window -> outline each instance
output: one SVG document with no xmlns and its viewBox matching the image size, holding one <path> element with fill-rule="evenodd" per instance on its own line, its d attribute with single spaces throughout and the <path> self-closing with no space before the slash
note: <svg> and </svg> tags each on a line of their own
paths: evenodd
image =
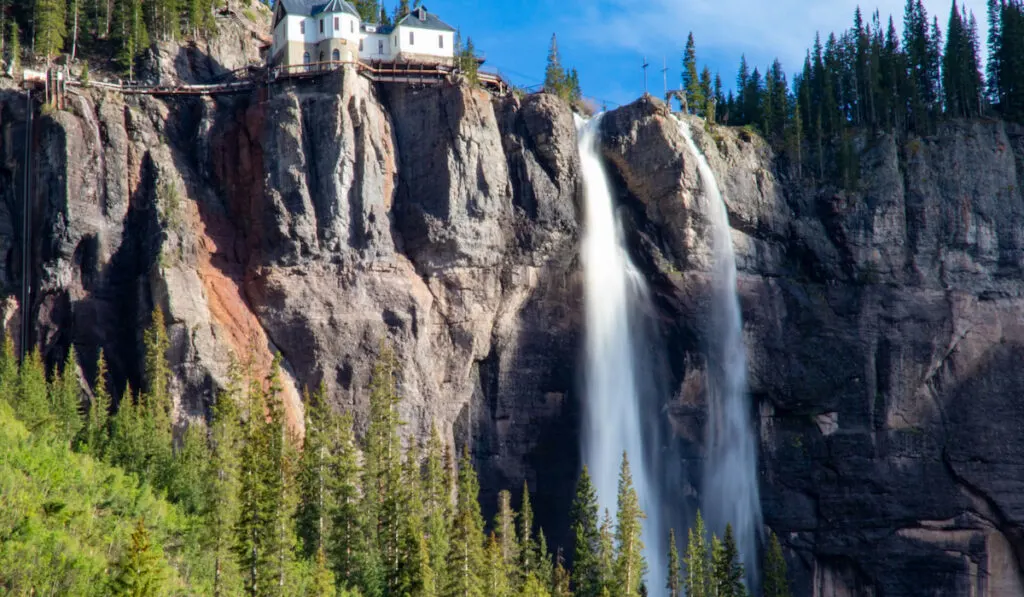
<svg viewBox="0 0 1024 597">
<path fill-rule="evenodd" d="M 444 48 L 444 39 L 443 35 L 439 35 L 439 48 L 442 49 Z"/>
<path fill-rule="evenodd" d="M 332 60 L 336 62 L 341 60 L 340 53 L 339 49 L 334 49 L 332 53 Z"/>
<path fill-rule="evenodd" d="M 324 19 L 320 19 L 319 24 L 319 30 L 322 35 L 324 32 Z"/>
<path fill-rule="evenodd" d="M 308 51 L 303 54 L 303 63 L 308 65 L 311 61 L 311 57 Z"/>
<path fill-rule="evenodd" d="M 384 53 L 384 48 L 383 41 L 379 39 L 378 44 L 378 54 L 383 55 Z"/>
<path fill-rule="evenodd" d="M 409 44 L 412 45 L 414 44 L 414 32 L 410 31 L 409 36 Z"/>
<path fill-rule="evenodd" d="M 300 34 L 305 34 L 306 30 L 305 23 L 305 21 L 300 21 L 299 25 L 300 27 Z"/>
<path fill-rule="evenodd" d="M 334 18 L 334 30 L 336 31 L 340 30 L 340 17 L 336 16 Z"/>
<path fill-rule="evenodd" d="M 355 23 L 354 21 L 350 21 L 350 33 L 355 33 Z"/>
<path fill-rule="evenodd" d="M 362 52 L 364 48 L 364 44 L 362 39 L 360 39 L 359 44 L 359 51 Z"/>
</svg>

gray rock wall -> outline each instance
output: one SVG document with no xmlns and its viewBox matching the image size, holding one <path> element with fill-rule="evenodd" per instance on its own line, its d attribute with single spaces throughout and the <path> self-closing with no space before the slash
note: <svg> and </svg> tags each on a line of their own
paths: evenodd
<svg viewBox="0 0 1024 597">
<path fill-rule="evenodd" d="M 773 173 L 771 152 L 754 136 L 693 121 L 699 143 L 716 173 L 728 204 L 741 270 L 739 283 L 750 362 L 750 390 L 761 443 L 760 476 L 766 523 L 786 545 L 798 595 L 1023 595 L 1024 523 L 1020 438 L 1024 392 L 1024 279 L 1021 259 L 1024 201 L 1019 182 L 1024 130 L 997 122 L 952 123 L 933 137 L 900 143 L 886 135 L 862 139 L 860 185 L 851 192 L 786 185 Z M 604 126 L 607 156 L 621 180 L 624 210 L 638 223 L 634 247 L 663 299 L 669 352 L 679 390 L 667 408 L 688 457 L 699 463 L 704 402 L 701 353 L 706 307 L 703 297 L 708 254 L 705 209 L 692 155 L 684 149 L 677 125 L 660 103 L 642 101 L 607 116 Z"/>
</svg>

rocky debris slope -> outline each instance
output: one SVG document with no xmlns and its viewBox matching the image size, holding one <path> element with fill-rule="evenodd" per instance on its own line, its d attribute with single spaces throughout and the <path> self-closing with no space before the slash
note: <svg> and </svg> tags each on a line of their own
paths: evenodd
<svg viewBox="0 0 1024 597">
<path fill-rule="evenodd" d="M 766 521 L 788 547 L 798 595 L 1024 595 L 1024 499 L 1024 447 L 1019 425 L 1024 415 L 1024 201 L 1021 186 L 1024 161 L 1024 130 L 997 122 L 953 123 L 931 138 L 898 142 L 886 134 L 861 140 L 861 180 L 854 192 L 811 189 L 780 181 L 773 172 L 771 151 L 748 133 L 715 127 L 707 131 L 696 120 L 692 125 L 725 193 L 741 270 L 739 283 L 750 363 L 750 388 L 760 427 L 762 496 Z M 695 165 L 673 119 L 659 101 L 642 101 L 608 115 L 603 124 L 606 156 L 620 180 L 625 212 L 635 222 L 634 247 L 658 293 L 677 391 L 668 409 L 684 452 L 699 463 L 705 396 L 701 387 L 709 248 L 708 220 Z"/>
</svg>

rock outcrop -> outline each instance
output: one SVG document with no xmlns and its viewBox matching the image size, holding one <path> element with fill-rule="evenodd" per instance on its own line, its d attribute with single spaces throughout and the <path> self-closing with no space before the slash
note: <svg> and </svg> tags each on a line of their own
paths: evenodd
<svg viewBox="0 0 1024 597">
<path fill-rule="evenodd" d="M 716 172 L 727 201 L 741 272 L 739 283 L 750 363 L 750 387 L 761 437 L 761 489 L 766 522 L 788 547 L 798 595 L 1012 595 L 1024 593 L 1024 510 L 1020 421 L 1024 409 L 1024 198 L 1020 186 L 1024 152 L 1024 130 L 998 122 L 952 123 L 933 137 L 900 143 L 886 135 L 862 139 L 860 182 L 855 191 L 829 191 L 781 181 L 774 172 L 771 151 L 748 133 L 693 123 L 700 146 Z M 686 149 L 676 121 L 659 102 L 642 101 L 607 116 L 603 125 L 607 157 L 621 180 L 624 207 L 636 224 L 634 247 L 661 297 L 677 392 L 669 410 L 687 456 L 699 462 L 704 398 L 700 384 L 706 303 L 702 299 L 709 254 L 706 211 L 693 157 Z"/>
</svg>

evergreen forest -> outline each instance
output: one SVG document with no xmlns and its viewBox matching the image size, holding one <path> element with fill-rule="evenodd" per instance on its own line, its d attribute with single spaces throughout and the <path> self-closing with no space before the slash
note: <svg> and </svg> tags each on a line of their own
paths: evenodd
<svg viewBox="0 0 1024 597">
<path fill-rule="evenodd" d="M 356 435 L 352 413 L 337 413 L 321 388 L 305 396 L 305 431 L 300 438 L 286 423 L 278 361 L 262 379 L 246 364 L 233 365 L 230 382 L 215 401 L 209 421 L 193 421 L 183 429 L 174 427 L 164 318 L 158 308 L 144 337 L 145 387 L 114 397 L 102 352 L 97 359 L 95 380 L 85 384 L 74 348 L 48 376 L 38 350 L 19 360 L 9 337 L 0 356 L 0 592 L 9 595 L 134 595 L 364 596 L 585 597 L 646 595 L 645 582 L 665 582 L 671 595 L 744 596 L 743 571 L 731 533 L 709 539 L 699 516 L 681 560 L 671 530 L 672 561 L 667 571 L 646 570 L 641 535 L 642 513 L 626 455 L 622 455 L 617 513 L 598 513 L 596 492 L 584 468 L 571 509 L 571 551 L 550 547 L 534 520 L 530 489 L 525 483 L 515 501 L 510 491 L 500 491 L 494 521 L 483 520 L 474 463 L 465 448 L 457 458 L 435 426 L 423 446 L 404 432 L 397 408 L 399 363 L 384 344 L 369 382 L 370 410 L 361 437 Z M 774 539 L 766 549 L 764 595 L 778 597 L 789 594 L 781 548 Z"/>
<path fill-rule="evenodd" d="M 933 134 L 945 120 L 969 118 L 998 118 L 1024 124 L 1024 3 L 1020 0 L 987 0 L 988 39 L 980 40 L 977 17 L 954 0 L 943 29 L 937 16 L 928 15 L 921 0 L 906 0 L 901 30 L 891 16 L 884 20 L 878 11 L 866 16 L 858 6 L 849 30 L 816 36 L 799 69 L 789 77 L 777 59 L 763 71 L 741 58 L 733 88 L 727 92 L 720 74 L 713 75 L 707 66 L 699 70 L 694 34 L 689 34 L 683 59 L 683 86 L 688 111 L 713 123 L 746 127 L 762 136 L 779 154 L 784 171 L 793 176 L 854 186 L 859 168 L 855 140 L 864 131 L 893 134 L 902 139 Z M 987 44 L 987 59 L 981 64 L 983 44 Z"/>
</svg>

